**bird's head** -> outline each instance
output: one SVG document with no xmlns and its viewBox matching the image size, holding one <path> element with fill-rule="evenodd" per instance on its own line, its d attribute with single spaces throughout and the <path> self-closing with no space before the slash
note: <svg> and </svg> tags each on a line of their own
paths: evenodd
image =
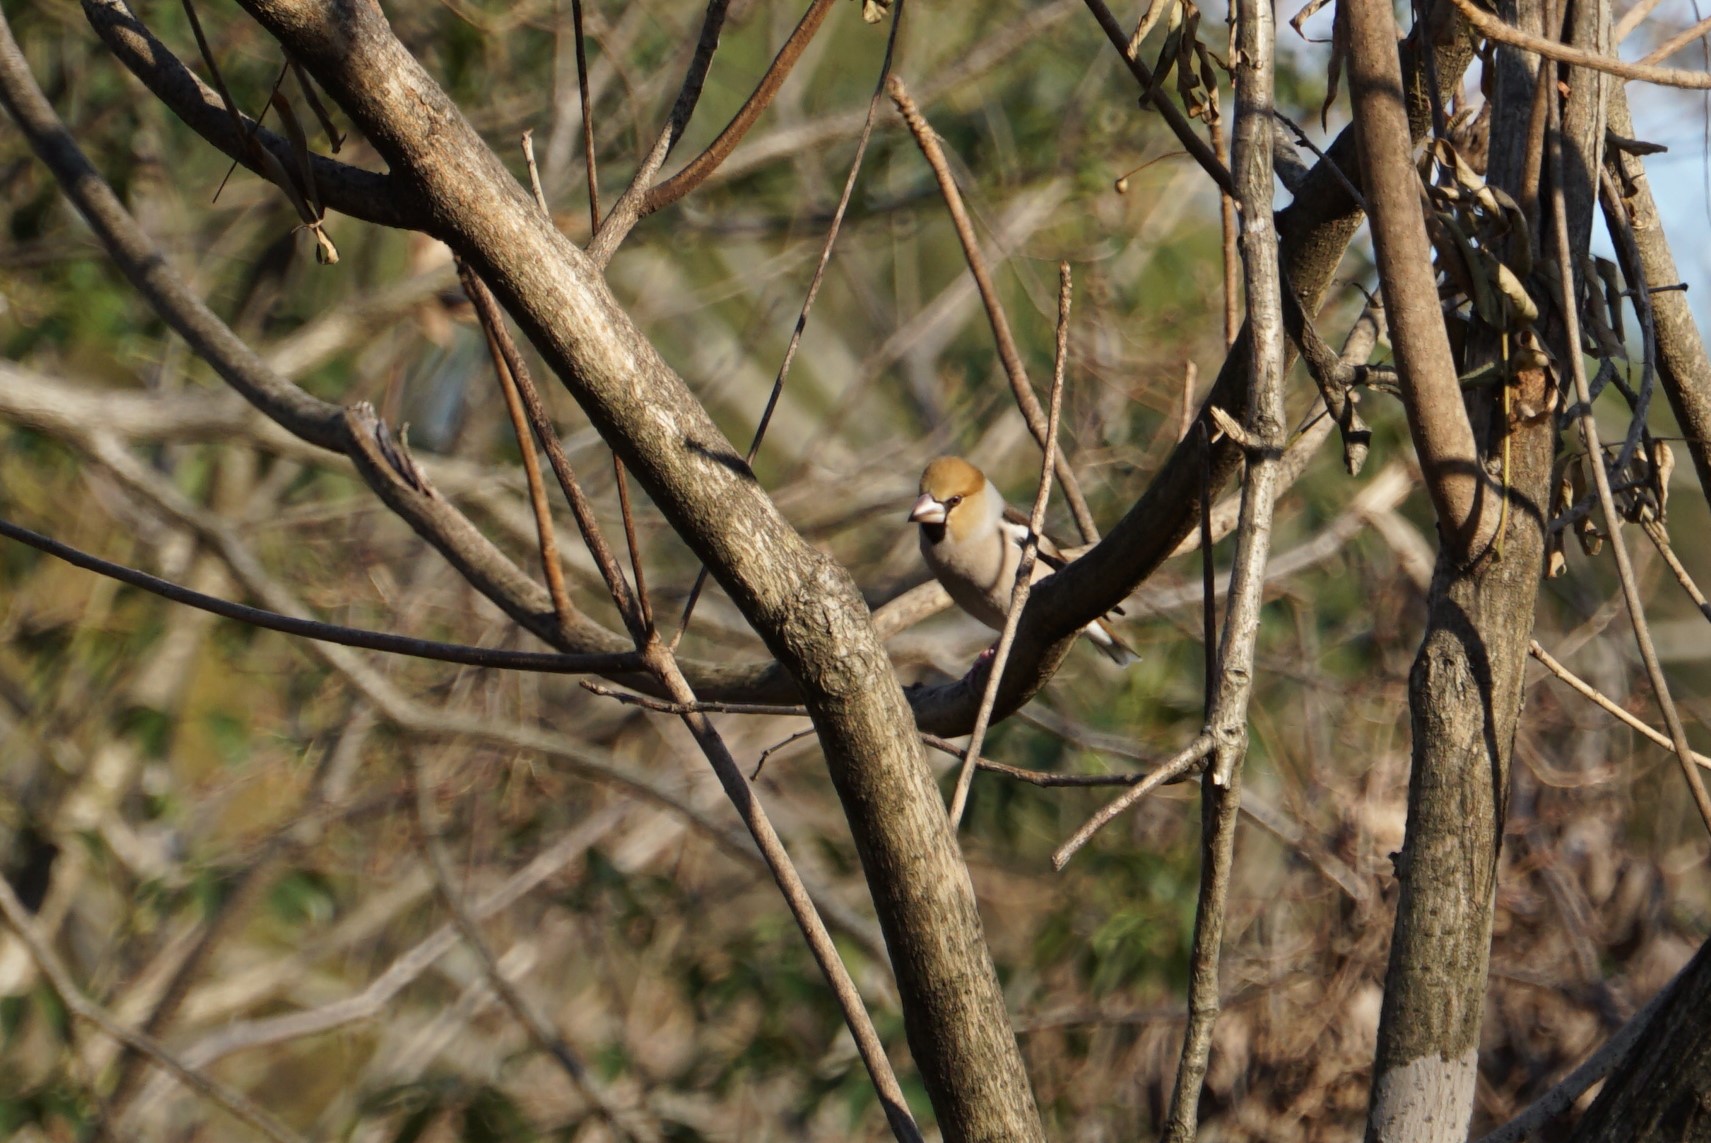
<svg viewBox="0 0 1711 1143">
<path fill-rule="evenodd" d="M 910 520 L 926 527 L 949 528 L 954 534 L 977 522 L 984 513 L 988 484 L 985 476 L 979 469 L 962 458 L 948 456 L 935 459 L 925 468 L 920 481 L 920 494 L 909 515 Z"/>
</svg>

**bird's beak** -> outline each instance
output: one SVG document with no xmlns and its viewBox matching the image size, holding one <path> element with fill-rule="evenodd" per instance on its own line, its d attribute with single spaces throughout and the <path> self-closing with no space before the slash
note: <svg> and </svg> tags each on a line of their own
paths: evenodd
<svg viewBox="0 0 1711 1143">
<path fill-rule="evenodd" d="M 946 509 L 943 503 L 937 500 L 930 493 L 922 493 L 914 505 L 908 518 L 912 523 L 942 525 L 946 522 Z"/>
</svg>

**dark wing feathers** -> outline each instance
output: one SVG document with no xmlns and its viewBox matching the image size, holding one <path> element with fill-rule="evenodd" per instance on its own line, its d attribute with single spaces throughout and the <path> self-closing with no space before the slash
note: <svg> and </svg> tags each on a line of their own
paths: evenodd
<svg viewBox="0 0 1711 1143">
<path fill-rule="evenodd" d="M 1025 545 L 1029 531 L 1028 519 L 1007 504 L 1000 526 L 1011 542 L 1020 548 Z M 1048 536 L 1040 536 L 1038 559 L 1055 571 L 1060 570 L 1070 562 L 1070 558 Z M 1107 614 L 1126 615 L 1122 606 L 1116 606 Z"/>
<path fill-rule="evenodd" d="M 1000 525 L 1013 544 L 1019 548 L 1025 545 L 1029 532 L 1029 518 L 1007 504 Z M 1038 559 L 1054 570 L 1061 570 L 1069 561 L 1058 545 L 1047 536 L 1040 535 L 1038 549 Z"/>
</svg>

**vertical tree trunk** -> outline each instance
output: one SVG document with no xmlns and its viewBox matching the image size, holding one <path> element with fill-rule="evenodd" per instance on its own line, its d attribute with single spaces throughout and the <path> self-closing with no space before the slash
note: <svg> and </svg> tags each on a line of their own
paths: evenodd
<svg viewBox="0 0 1711 1143">
<path fill-rule="evenodd" d="M 1396 866 L 1401 889 L 1386 982 L 1367 1133 L 1368 1140 L 1446 1143 L 1465 1139 L 1473 1102 L 1480 1026 L 1486 990 L 1494 893 L 1506 809 L 1512 748 L 1523 697 L 1524 672 L 1542 566 L 1555 431 L 1550 378 L 1541 368 L 1510 370 L 1505 384 L 1467 390 L 1466 407 L 1490 490 L 1507 500 L 1503 527 L 1489 548 L 1465 552 L 1444 533 L 1429 597 L 1427 628 L 1410 677 L 1412 757 L 1407 836 Z M 1549 233 L 1537 145 L 1545 105 L 1535 100 L 1538 82 L 1552 85 L 1542 94 L 1555 99 L 1555 67 L 1540 72 L 1538 59 L 1500 46 L 1496 51 L 1489 181 L 1511 193 L 1529 214 L 1535 264 L 1541 252 L 1536 235 Z M 1602 105 L 1582 97 L 1565 114 L 1565 181 L 1571 241 L 1584 250 L 1602 141 Z M 1514 332 L 1485 329 L 1469 336 L 1473 350 L 1462 370 L 1512 353 Z M 1501 13 L 1508 22 L 1536 33 L 1544 26 L 1543 3 L 1521 0 Z M 1543 337 L 1560 363 L 1568 352 L 1559 321 L 1541 317 Z M 1551 291 L 1537 278 L 1528 286 L 1544 314 L 1554 314 Z M 1601 29 L 1596 9 L 1576 31 L 1595 38 Z"/>
</svg>

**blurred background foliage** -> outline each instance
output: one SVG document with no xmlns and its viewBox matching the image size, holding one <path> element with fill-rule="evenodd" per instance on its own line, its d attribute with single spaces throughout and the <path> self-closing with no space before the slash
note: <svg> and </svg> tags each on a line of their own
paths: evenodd
<svg viewBox="0 0 1711 1143">
<path fill-rule="evenodd" d="M 467 947 L 408 961 L 446 920 L 421 854 L 406 767 L 423 765 L 464 893 L 479 899 L 547 852 L 557 863 L 482 927 L 505 966 L 615 1103 L 639 1108 L 666 1140 L 881 1139 L 885 1124 L 837 1012 L 769 880 L 723 842 L 735 819 L 678 723 L 588 694 L 575 681 L 371 657 L 371 667 L 418 701 L 502 727 L 548 727 L 673 794 L 669 803 L 523 748 L 463 741 L 388 722 L 341 675 L 290 639 L 185 610 L 9 544 L 0 548 L 0 864 L 93 998 L 134 1024 L 171 998 L 157 1034 L 193 1057 L 278 1018 L 370 996 L 373 1006 L 330 1030 L 211 1054 L 207 1066 L 308 1135 L 341 1139 L 607 1140 L 615 1130 L 496 1001 Z M 1417 562 L 1432 542 L 1429 506 L 1416 494 L 1341 532 L 1353 495 L 1410 456 L 1399 411 L 1375 397 L 1373 461 L 1352 481 L 1328 447 L 1281 502 L 1275 553 L 1323 548 L 1273 585 L 1262 638 L 1248 798 L 1226 944 L 1226 1004 L 1202 1116 L 1207 1139 L 1341 1139 L 1360 1129 L 1379 1005 L 1407 778 L 1406 677 L 1423 617 Z M 1076 304 L 1063 440 L 1106 527 L 1140 494 L 1224 356 L 1218 198 L 1150 114 L 1080 3 L 1003 1 L 979 7 L 911 5 L 897 66 L 950 152 L 1035 381 L 1049 376 L 1056 261 L 1075 266 Z M 123 282 L 14 132 L 0 132 L 0 357 L 0 511 L 65 542 L 222 596 L 246 595 L 211 547 L 95 453 L 86 429 L 112 433 L 167 489 L 218 515 L 273 576 L 330 621 L 504 647 L 531 645 L 333 461 L 240 418 L 226 431 L 137 429 L 137 400 L 184 409 L 233 399 Z M 13 0 L 7 12 L 39 78 L 104 174 L 217 312 L 312 391 L 403 421 L 437 485 L 525 567 L 538 568 L 516 450 L 478 330 L 464 319 L 446 251 L 417 237 L 332 219 L 340 264 L 323 268 L 279 194 L 203 145 L 113 63 L 71 5 Z M 924 577 L 905 512 L 924 460 L 948 450 L 972 456 L 1018 501 L 1038 470 L 931 174 L 886 104 L 836 255 L 756 473 L 791 518 L 881 601 Z M 1669 758 L 1549 679 L 1534 683 L 1521 731 L 1475 1125 L 1501 1121 L 1570 1067 L 1676 970 L 1711 926 L 1698 829 Z M 1198 799 L 1187 785 L 1150 797 L 1057 874 L 1049 855 L 1110 793 L 1042 788 L 989 774 L 976 781 L 963 843 L 1052 1138 L 1131 1139 L 1159 1124 L 1176 1055 L 1198 870 Z M 703 190 L 641 223 L 609 268 L 613 290 L 735 441 L 747 442 L 773 380 L 846 173 L 885 42 L 853 4 L 839 5 L 756 131 Z M 1080 649 L 1040 700 L 993 732 L 990 757 L 1050 773 L 1122 773 L 1172 753 L 1200 728 L 1204 663 L 1192 557 L 1171 562 L 1129 609 L 1129 633 L 1145 660 L 1124 675 Z M 522 179 L 519 135 L 531 129 L 548 200 L 568 234 L 589 233 L 567 1 L 398 0 L 388 18 Z M 233 1123 L 75 1024 L 11 937 L 0 939 L 0 1133 L 18 1139 L 231 1138 Z M 692 2 L 587 3 L 602 199 L 613 200 L 673 100 L 702 11 Z M 1610 696 L 1649 716 L 1608 561 L 1570 552 L 1570 572 L 1545 589 L 1538 638 Z M 770 756 L 758 784 L 795 857 L 829 897 L 868 917 L 859 866 L 811 738 Z M 679 160 L 698 152 L 738 107 L 801 11 L 783 0 L 738 0 Z M 1677 692 L 1702 724 L 1711 688 L 1700 620 L 1649 551 L 1641 565 Z M 198 9 L 229 85 L 246 109 L 261 106 L 281 64 L 277 47 L 231 5 Z M 989 634 L 948 614 L 894 640 L 904 680 L 963 672 Z M 679 610 L 696 565 L 643 499 L 640 542 L 659 614 Z M 610 523 L 618 514 L 608 455 L 568 397 L 547 392 L 573 458 Z M 701 604 L 685 650 L 737 661 L 764 653 L 716 590 Z M 847 926 L 840 943 L 899 1061 L 908 1055 L 887 969 Z M 1283 109 L 1312 126 L 1324 91 L 1322 45 L 1288 52 Z M 1707 568 L 1711 533 L 1684 465 L 1671 522 L 1684 561 Z M 722 730 L 750 764 L 804 721 L 722 716 Z M 93 400 L 79 430 L 21 411 L 25 382 Z M 619 626 L 566 518 L 559 531 L 579 605 Z M 161 3 L 140 14 L 185 59 L 196 55 L 183 10 Z M 1338 342 L 1363 301 L 1342 285 L 1318 322 Z M 1305 417 L 1317 398 L 1298 374 L 1290 410 Z M 1358 246 L 1344 278 L 1371 281 Z M 354 137 L 340 157 L 379 165 Z M 903 1068 L 916 1115 L 931 1111 Z"/>
</svg>

